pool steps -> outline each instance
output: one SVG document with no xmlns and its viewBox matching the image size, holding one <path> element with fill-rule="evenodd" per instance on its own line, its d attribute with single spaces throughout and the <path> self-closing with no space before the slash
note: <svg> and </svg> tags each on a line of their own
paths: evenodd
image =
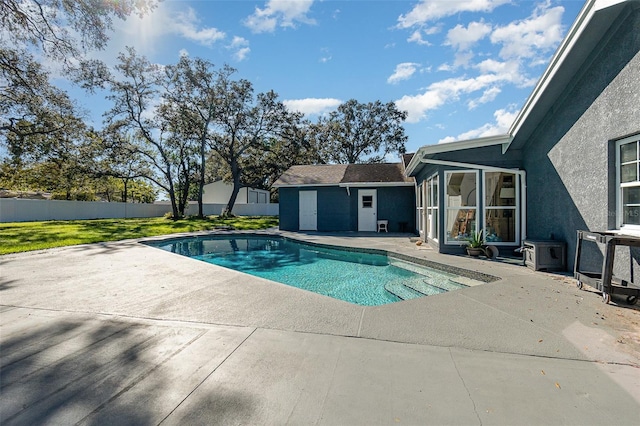
<svg viewBox="0 0 640 426">
<path fill-rule="evenodd" d="M 426 296 L 429 296 L 439 294 L 446 292 L 446 290 L 436 286 L 432 285 L 429 280 L 424 280 L 421 282 L 416 281 L 412 282 L 408 282 L 404 284 L 406 286 Z"/>
<path fill-rule="evenodd" d="M 401 283 L 393 282 L 391 283 L 387 283 L 384 287 L 386 291 L 394 295 L 402 300 L 408 300 L 422 297 L 425 295 L 409 288 Z"/>
<path fill-rule="evenodd" d="M 385 290 L 403 300 L 408 300 L 424 296 L 429 296 L 468 287 L 465 281 L 475 281 L 470 285 L 475 285 L 476 280 L 471 280 L 464 277 L 456 277 L 437 281 L 428 276 L 420 282 L 391 283 L 385 284 Z"/>
</svg>

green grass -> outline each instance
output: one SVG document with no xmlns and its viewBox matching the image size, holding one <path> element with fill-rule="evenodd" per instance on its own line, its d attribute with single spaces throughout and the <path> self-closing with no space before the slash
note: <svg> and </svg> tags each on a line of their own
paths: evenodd
<svg viewBox="0 0 640 426">
<path fill-rule="evenodd" d="M 222 227 L 230 227 L 234 229 L 245 230 L 263 229 L 278 226 L 278 218 L 269 216 L 224 218 L 213 216 L 204 219 L 190 218 L 174 221 L 170 219 L 162 218 L 112 219 L 63 221 L 26 222 L 0 223 L 0 255 L 35 250 L 89 243 L 112 241 L 194 231 L 211 230 Z"/>
</svg>

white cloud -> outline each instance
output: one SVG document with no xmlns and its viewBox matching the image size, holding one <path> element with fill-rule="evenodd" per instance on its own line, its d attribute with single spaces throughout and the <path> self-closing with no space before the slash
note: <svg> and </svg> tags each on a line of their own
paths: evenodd
<svg viewBox="0 0 640 426">
<path fill-rule="evenodd" d="M 468 51 L 466 52 L 460 52 L 456 53 L 453 64 L 453 69 L 460 67 L 465 67 L 465 68 L 469 66 L 474 56 L 473 52 Z"/>
<path fill-rule="evenodd" d="M 242 37 L 234 36 L 231 44 L 226 48 L 234 50 L 233 56 L 237 61 L 241 61 L 245 59 L 250 52 L 249 41 Z"/>
<path fill-rule="evenodd" d="M 226 37 L 225 33 L 213 27 L 200 27 L 200 21 L 195 10 L 189 7 L 181 11 L 175 11 L 162 1 L 153 11 L 141 17 L 134 14 L 122 22 L 116 21 L 116 30 L 114 38 L 109 42 L 109 48 L 114 48 L 116 52 L 121 51 L 123 46 L 131 45 L 134 40 L 136 47 L 142 53 L 157 48 L 157 39 L 165 35 L 175 35 L 205 46 L 210 46 Z"/>
<path fill-rule="evenodd" d="M 198 29 L 199 20 L 194 9 L 189 6 L 186 11 L 177 13 L 175 20 L 170 22 L 169 28 L 170 32 L 177 34 L 185 38 L 196 42 L 205 46 L 210 46 L 214 43 L 225 38 L 225 33 L 213 27 L 206 27 Z"/>
<path fill-rule="evenodd" d="M 452 136 L 448 136 L 441 139 L 437 142 L 439 144 L 453 142 L 459 140 Z"/>
<path fill-rule="evenodd" d="M 529 18 L 511 23 L 505 26 L 495 29 L 490 38 L 493 44 L 503 44 L 499 54 L 502 59 L 521 58 L 537 58 L 540 54 L 554 50 L 563 37 L 563 31 L 561 19 L 565 9 L 560 6 L 549 8 L 549 2 L 537 6 L 533 13 Z"/>
<path fill-rule="evenodd" d="M 396 66 L 394 74 L 387 78 L 387 83 L 393 84 L 397 84 L 401 81 L 409 79 L 417 70 L 419 64 L 415 63 L 408 62 L 404 63 L 401 63 Z"/>
<path fill-rule="evenodd" d="M 307 99 L 287 100 L 282 101 L 289 111 L 297 111 L 307 115 L 317 115 L 326 113 L 338 107 L 342 102 L 341 100 L 333 98 L 305 98 Z"/>
<path fill-rule="evenodd" d="M 494 86 L 484 91 L 481 97 L 474 99 L 470 100 L 467 105 L 470 110 L 474 109 L 480 105 L 493 101 L 497 96 L 497 95 L 501 93 L 501 88 Z"/>
<path fill-rule="evenodd" d="M 434 25 L 436 26 L 425 28 L 427 29 L 423 29 L 423 33 L 427 35 L 433 35 L 441 32 L 442 30 L 442 25 Z"/>
<path fill-rule="evenodd" d="M 430 46 L 433 44 L 428 41 L 424 39 L 422 35 L 433 35 L 439 33 L 443 28 L 439 25 L 427 28 L 423 28 L 415 30 L 409 37 L 406 41 L 416 43 L 420 45 Z"/>
<path fill-rule="evenodd" d="M 314 0 L 268 0 L 263 10 L 256 6 L 254 13 L 245 19 L 244 24 L 255 33 L 270 32 L 274 32 L 277 26 L 295 28 L 297 22 L 307 24 L 315 24 L 315 21 L 307 16 L 308 11 L 312 5 Z"/>
<path fill-rule="evenodd" d="M 236 51 L 233 56 L 238 61 L 243 61 L 247 56 L 250 52 L 250 48 L 248 47 L 243 47 L 245 48 L 241 48 Z"/>
<path fill-rule="evenodd" d="M 418 122 L 425 118 L 428 111 L 436 109 L 447 103 L 459 100 L 461 95 L 473 93 L 509 80 L 509 75 L 503 74 L 486 74 L 471 78 L 467 78 L 461 77 L 448 79 L 431 84 L 424 93 L 412 96 L 406 95 L 395 102 L 398 108 L 408 112 L 407 122 L 412 123 Z"/>
<path fill-rule="evenodd" d="M 422 36 L 422 32 L 419 30 L 417 30 L 413 32 L 409 38 L 407 38 L 407 42 L 412 42 L 421 45 L 431 46 L 431 43 L 428 41 L 423 39 Z"/>
<path fill-rule="evenodd" d="M 179 50 L 179 57 L 187 57 L 189 56 L 189 52 L 185 49 L 184 48 Z"/>
<path fill-rule="evenodd" d="M 321 48 L 321 52 L 323 55 L 319 60 L 319 62 L 324 63 L 329 62 L 332 58 L 332 56 L 329 49 L 327 48 Z"/>
<path fill-rule="evenodd" d="M 453 28 L 448 31 L 444 45 L 450 45 L 459 50 L 467 50 L 474 44 L 491 33 L 492 28 L 491 25 L 485 23 L 481 21 L 482 22 L 470 22 L 467 27 L 458 24 Z"/>
<path fill-rule="evenodd" d="M 493 59 L 487 59 L 475 65 L 474 67 L 484 74 L 491 73 L 503 75 L 506 82 L 509 82 L 521 88 L 530 87 L 536 84 L 536 78 L 527 77 L 523 68 L 522 62 L 519 58 L 515 58 L 504 61 L 497 61 Z"/>
<path fill-rule="evenodd" d="M 444 0 L 437 1 L 427 0 L 421 0 L 410 12 L 405 15 L 401 15 L 398 19 L 398 27 L 403 28 L 409 28 L 415 26 L 419 26 L 428 22 L 437 20 L 441 18 L 457 14 L 463 12 L 490 12 L 497 7 L 512 0 L 468 0 L 464 1 Z"/>
<path fill-rule="evenodd" d="M 511 125 L 515 119 L 518 113 L 511 105 L 509 108 L 504 109 L 500 109 L 494 112 L 495 122 L 491 123 L 487 123 L 480 127 L 460 134 L 456 137 L 448 136 L 438 141 L 438 143 L 444 143 L 462 140 L 466 140 L 503 134 L 507 133 Z"/>
</svg>

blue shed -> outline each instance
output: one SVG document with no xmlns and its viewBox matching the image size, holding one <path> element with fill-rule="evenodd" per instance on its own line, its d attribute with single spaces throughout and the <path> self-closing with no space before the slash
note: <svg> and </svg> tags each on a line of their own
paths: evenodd
<svg viewBox="0 0 640 426">
<path fill-rule="evenodd" d="M 280 218 L 280 229 L 291 231 L 357 231 L 361 232 L 376 231 L 378 221 L 387 221 L 389 232 L 415 232 L 415 178 L 405 176 L 403 162 L 391 164 L 305 165 L 291 166 L 273 185 L 279 190 Z"/>
</svg>

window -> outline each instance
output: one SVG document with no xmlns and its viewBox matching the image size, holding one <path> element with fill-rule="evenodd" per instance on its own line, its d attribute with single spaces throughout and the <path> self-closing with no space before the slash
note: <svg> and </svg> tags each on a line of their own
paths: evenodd
<svg viewBox="0 0 640 426">
<path fill-rule="evenodd" d="M 617 220 L 619 228 L 626 228 L 640 231 L 640 173 L 639 169 L 640 163 L 640 135 L 636 135 L 617 142 L 616 147 L 617 179 L 618 192 L 617 195 Z"/>
<path fill-rule="evenodd" d="M 426 236 L 424 230 L 425 223 L 424 216 L 425 215 L 424 210 L 424 198 L 423 194 L 424 190 L 425 182 L 419 184 L 417 194 L 417 226 L 420 235 L 422 239 L 426 241 Z"/>
<path fill-rule="evenodd" d="M 418 186 L 417 203 L 417 219 L 419 232 L 424 241 L 428 238 L 438 242 L 438 206 L 439 202 L 438 185 L 438 176 L 435 175 L 424 181 Z"/>
<path fill-rule="evenodd" d="M 484 171 L 484 239 L 489 244 L 511 243 L 514 244 L 518 242 L 518 224 L 519 220 L 518 209 L 518 193 L 517 176 L 515 173 L 495 172 L 488 172 Z"/>
<path fill-rule="evenodd" d="M 373 196 L 371 195 L 363 195 L 362 198 L 362 207 L 365 208 L 372 208 L 373 206 Z"/>
<path fill-rule="evenodd" d="M 428 238 L 438 241 L 438 206 L 439 202 L 438 189 L 438 179 L 437 175 L 430 178 L 426 183 L 426 198 L 427 202 L 426 215 L 426 229 Z"/>
<path fill-rule="evenodd" d="M 446 184 L 445 195 L 445 212 L 446 244 L 466 242 L 474 232 L 478 231 L 477 218 L 478 194 L 477 188 L 478 171 L 445 171 L 445 180 Z"/>
</svg>

